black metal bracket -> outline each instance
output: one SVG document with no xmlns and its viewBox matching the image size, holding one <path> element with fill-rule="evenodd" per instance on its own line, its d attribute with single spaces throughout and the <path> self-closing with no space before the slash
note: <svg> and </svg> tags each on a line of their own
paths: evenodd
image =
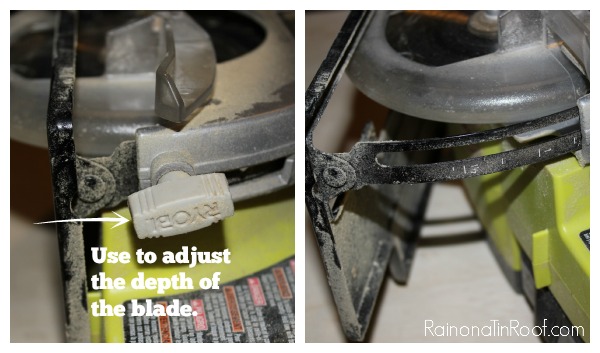
<svg viewBox="0 0 600 353">
<path fill-rule="evenodd" d="M 61 11 L 58 15 L 57 25 L 55 30 L 53 54 L 53 68 L 47 118 L 47 132 L 53 187 L 55 214 L 56 220 L 75 219 L 71 203 L 77 194 L 77 180 L 75 147 L 73 139 L 73 126 L 72 121 L 77 33 L 77 13 L 72 11 Z M 71 342 L 90 342 L 89 316 L 87 305 L 87 281 L 82 223 L 56 223 L 62 272 L 66 315 L 66 341 Z"/>
<path fill-rule="evenodd" d="M 305 150 L 306 154 L 305 199 L 335 302 L 345 334 L 351 340 L 363 340 L 386 269 L 390 266 L 392 276 L 400 282 L 407 279 L 414 250 L 414 233 L 421 220 L 427 196 L 425 185 L 438 181 L 462 179 L 509 170 L 522 166 L 550 160 L 581 149 L 581 132 L 576 125 L 574 131 L 552 139 L 496 154 L 451 161 L 410 164 L 395 164 L 393 160 L 406 162 L 406 158 L 393 158 L 394 154 L 409 155 L 411 151 L 431 151 L 500 140 L 580 117 L 576 107 L 546 117 L 495 129 L 452 137 L 383 141 L 361 140 L 347 153 L 324 153 L 313 145 L 313 134 L 332 95 L 372 15 L 369 11 L 352 11 L 348 17 L 308 89 L 305 98 Z M 402 213 L 403 223 L 397 219 Z"/>
<path fill-rule="evenodd" d="M 373 184 L 426 183 L 469 178 L 513 169 L 522 166 L 549 160 L 581 149 L 581 131 L 575 131 L 551 140 L 496 154 L 451 161 L 427 164 L 392 166 L 381 163 L 377 157 L 381 153 L 430 150 L 459 147 L 500 140 L 572 119 L 579 119 L 578 107 L 575 107 L 564 111 L 534 120 L 490 130 L 457 136 L 403 141 L 369 141 L 357 143 L 349 153 L 329 154 L 313 151 L 315 176 L 320 187 L 319 191 L 323 196 L 331 198 L 342 192 Z"/>
</svg>

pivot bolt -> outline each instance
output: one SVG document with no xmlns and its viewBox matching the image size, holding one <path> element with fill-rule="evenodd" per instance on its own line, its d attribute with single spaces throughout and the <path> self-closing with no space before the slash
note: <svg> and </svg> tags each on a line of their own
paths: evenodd
<svg viewBox="0 0 600 353">
<path fill-rule="evenodd" d="M 329 186 L 334 187 L 340 187 L 346 184 L 347 180 L 347 176 L 344 170 L 338 167 L 330 166 L 325 169 L 322 174 L 324 178 L 324 180 Z"/>
<path fill-rule="evenodd" d="M 78 195 L 81 200 L 85 202 L 91 203 L 96 202 L 100 200 L 104 197 L 107 188 L 106 184 L 102 178 L 98 176 L 94 175 L 85 175 L 79 182 L 78 191 Z"/>
</svg>

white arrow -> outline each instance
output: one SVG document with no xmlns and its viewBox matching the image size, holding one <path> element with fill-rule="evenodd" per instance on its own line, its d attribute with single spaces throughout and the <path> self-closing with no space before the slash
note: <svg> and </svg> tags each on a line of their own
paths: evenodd
<svg viewBox="0 0 600 353">
<path fill-rule="evenodd" d="M 112 229 L 126 223 L 130 221 L 130 220 L 117 213 L 113 211 L 114 214 L 120 218 L 85 218 L 79 219 L 59 220 L 51 221 L 35 223 L 33 224 L 42 224 L 55 223 L 78 222 L 119 222 L 110 229 Z"/>
</svg>

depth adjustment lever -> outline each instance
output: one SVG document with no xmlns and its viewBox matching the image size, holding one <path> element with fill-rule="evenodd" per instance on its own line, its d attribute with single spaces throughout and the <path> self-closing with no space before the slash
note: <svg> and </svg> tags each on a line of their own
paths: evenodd
<svg viewBox="0 0 600 353">
<path fill-rule="evenodd" d="M 161 177 L 157 184 L 130 195 L 128 201 L 134 226 L 139 239 L 171 236 L 186 233 L 204 228 L 234 214 L 234 208 L 227 180 L 224 174 L 218 173 L 192 176 L 182 171 L 172 171 Z"/>
</svg>

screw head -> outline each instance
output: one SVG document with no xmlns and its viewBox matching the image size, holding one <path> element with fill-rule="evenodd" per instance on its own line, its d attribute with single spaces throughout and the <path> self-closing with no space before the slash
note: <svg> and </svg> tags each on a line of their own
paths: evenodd
<svg viewBox="0 0 600 353">
<path fill-rule="evenodd" d="M 345 171 L 338 167 L 333 166 L 325 168 L 322 174 L 324 178 L 324 180 L 329 186 L 334 187 L 340 187 L 346 184 L 347 180 L 347 176 Z"/>
<path fill-rule="evenodd" d="M 107 188 L 106 184 L 101 177 L 94 175 L 87 175 L 80 179 L 78 190 L 78 196 L 82 201 L 89 202 L 95 202 L 101 200 L 104 196 Z"/>
</svg>

